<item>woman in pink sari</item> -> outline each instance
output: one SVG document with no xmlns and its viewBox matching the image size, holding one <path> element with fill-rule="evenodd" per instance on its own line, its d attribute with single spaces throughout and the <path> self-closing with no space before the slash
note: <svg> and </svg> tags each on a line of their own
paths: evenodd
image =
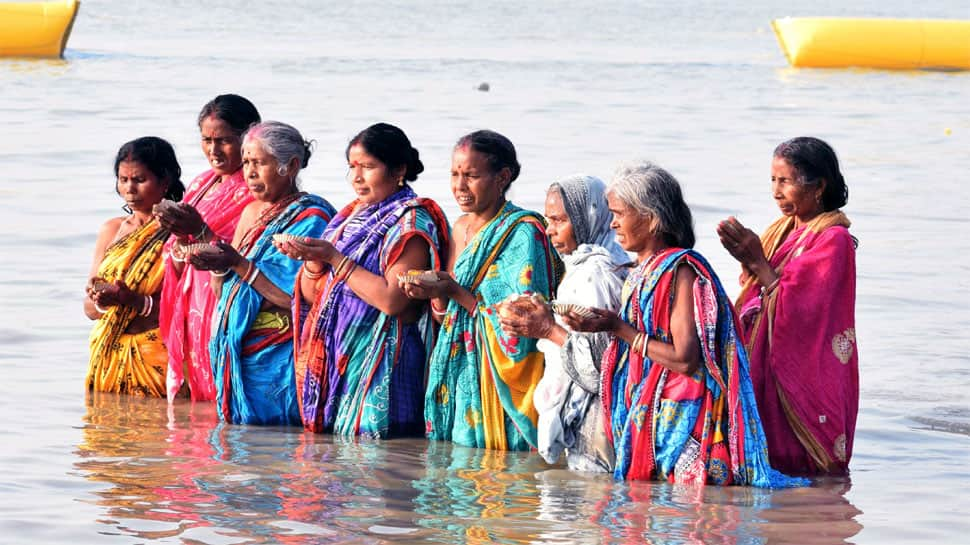
<svg viewBox="0 0 970 545">
<path fill-rule="evenodd" d="M 250 126 L 260 121 L 259 113 L 250 101 L 238 95 L 227 94 L 217 96 L 203 107 L 198 119 L 201 135 L 201 148 L 212 168 L 193 179 L 181 204 L 156 208 L 156 215 L 163 227 L 174 234 L 166 245 L 165 272 L 160 310 L 160 330 L 169 354 L 166 388 L 169 403 L 187 387 L 193 401 L 215 400 L 212 369 L 209 359 L 210 321 L 217 300 L 209 286 L 210 276 L 208 271 L 197 270 L 185 261 L 184 246 L 190 243 L 222 241 L 231 242 L 242 211 L 253 199 L 242 175 L 241 136 Z"/>
<path fill-rule="evenodd" d="M 855 239 L 849 233 L 850 220 L 839 210 L 847 203 L 848 191 L 832 147 L 817 138 L 801 137 L 781 143 L 774 151 L 771 172 L 772 194 L 783 215 L 759 237 L 732 217 L 720 223 L 717 230 L 723 246 L 742 264 L 742 290 L 736 304 L 743 326 L 757 402 L 767 438 L 770 463 L 781 471 L 806 474 L 846 474 L 851 456 L 859 401 L 858 362 L 854 316 L 855 306 Z"/>
</svg>

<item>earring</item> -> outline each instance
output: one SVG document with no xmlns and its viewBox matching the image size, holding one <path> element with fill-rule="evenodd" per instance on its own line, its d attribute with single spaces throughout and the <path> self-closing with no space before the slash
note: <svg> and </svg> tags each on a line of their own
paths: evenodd
<svg viewBox="0 0 970 545">
<path fill-rule="evenodd" d="M 286 166 L 281 166 L 279 167 L 278 167 L 277 171 L 280 176 L 285 176 L 288 170 Z"/>
<path fill-rule="evenodd" d="M 403 177 L 401 177 L 398 181 L 397 185 L 400 187 L 402 187 L 405 185 Z"/>
</svg>

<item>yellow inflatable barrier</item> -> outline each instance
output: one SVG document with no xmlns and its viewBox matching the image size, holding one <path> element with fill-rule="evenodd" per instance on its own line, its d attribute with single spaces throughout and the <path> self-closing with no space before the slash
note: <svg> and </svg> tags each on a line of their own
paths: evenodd
<svg viewBox="0 0 970 545">
<path fill-rule="evenodd" d="M 917 69 L 970 70 L 970 20 L 870 19 L 866 18 L 787 18 L 772 20 L 772 26 L 784 53 L 790 64 L 795 67 L 865 67 L 891 69 Z"/>
<path fill-rule="evenodd" d="M 0 57 L 61 57 L 71 31 L 79 6 L 79 0 L 61 0 L 45 2 L 0 2 Z"/>
</svg>

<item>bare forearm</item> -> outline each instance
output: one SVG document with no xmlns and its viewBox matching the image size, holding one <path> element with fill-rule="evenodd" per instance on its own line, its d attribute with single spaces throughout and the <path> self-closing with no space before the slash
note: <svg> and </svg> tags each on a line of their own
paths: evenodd
<svg viewBox="0 0 970 545">
<path fill-rule="evenodd" d="M 477 297 L 471 292 L 456 283 L 447 295 L 447 298 L 442 298 L 436 299 L 435 305 L 443 308 L 447 305 L 448 299 L 452 299 L 459 303 L 469 314 L 473 314 L 477 311 L 478 302 Z"/>
<path fill-rule="evenodd" d="M 346 278 L 345 282 L 356 295 L 369 305 L 390 316 L 400 315 L 412 302 L 397 285 L 388 283 L 385 277 L 370 272 L 360 267 L 355 267 Z"/>
<path fill-rule="evenodd" d="M 259 270 L 255 263 L 245 258 L 241 258 L 231 269 L 244 281 L 248 281 L 253 288 L 264 297 L 264 299 L 274 306 L 282 308 L 290 308 L 292 297 L 277 286 L 264 275 L 258 272 Z"/>
<path fill-rule="evenodd" d="M 693 374 L 696 370 L 700 363 L 698 355 L 695 351 L 684 349 L 678 350 L 678 346 L 652 338 L 646 341 L 646 352 L 648 358 L 672 371 L 687 375 Z"/>
<path fill-rule="evenodd" d="M 772 286 L 780 277 L 766 260 L 762 262 L 756 263 L 747 266 L 751 273 L 756 277 L 759 284 L 765 287 Z"/>
</svg>

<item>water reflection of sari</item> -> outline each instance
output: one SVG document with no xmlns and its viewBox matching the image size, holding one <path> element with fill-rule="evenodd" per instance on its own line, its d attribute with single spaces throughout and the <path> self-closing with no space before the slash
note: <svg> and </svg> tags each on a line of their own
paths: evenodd
<svg viewBox="0 0 970 545">
<path fill-rule="evenodd" d="M 432 439 L 450 440 L 461 445 L 504 450 L 525 450 L 536 445 L 538 415 L 533 405 L 533 393 L 543 373 L 543 355 L 536 348 L 534 339 L 505 336 L 500 327 L 495 305 L 511 294 L 532 292 L 550 298 L 558 282 L 557 257 L 553 254 L 542 219 L 536 214 L 506 202 L 502 210 L 476 234 L 454 263 L 454 275 L 457 283 L 476 294 L 479 306 L 471 315 L 455 300 L 450 300 L 440 334 L 431 356 L 425 406 L 427 434 Z"/>
<path fill-rule="evenodd" d="M 428 304 L 417 321 L 405 325 L 397 316 L 387 315 L 365 302 L 342 280 L 335 280 L 331 272 L 318 281 L 319 295 L 307 314 L 298 345 L 296 363 L 297 387 L 304 426 L 313 431 L 331 430 L 338 435 L 364 435 L 376 437 L 419 435 L 423 432 L 423 408 L 425 365 L 432 346 L 434 330 Z M 344 208 L 327 227 L 323 237 L 362 268 L 383 277 L 389 267 L 396 263 L 407 242 L 415 236 L 425 240 L 430 248 L 431 269 L 440 269 L 444 260 L 441 252 L 447 248 L 448 226 L 443 213 L 434 201 L 418 198 L 410 187 L 404 187 L 380 203 L 368 206 L 356 212 L 357 200 Z M 295 298 L 294 321 L 299 332 L 300 316 L 308 307 L 297 292 Z"/>
<path fill-rule="evenodd" d="M 137 334 L 126 334 L 126 330 L 140 310 L 126 306 L 112 306 L 97 320 L 89 338 L 90 360 L 85 382 L 89 390 L 155 396 L 165 396 L 165 373 L 167 353 L 157 327 Z M 143 296 L 153 295 L 160 289 L 163 277 L 163 269 L 161 256 L 164 240 L 168 235 L 154 219 L 107 247 L 97 275 L 110 283 L 121 279 L 134 292 Z"/>
<path fill-rule="evenodd" d="M 210 275 L 208 271 L 197 270 L 186 263 L 181 274 L 177 274 L 174 264 L 168 256 L 165 260 L 165 273 L 159 312 L 160 330 L 168 350 L 167 396 L 170 401 L 174 399 L 184 380 L 188 381 L 192 399 L 198 401 L 215 399 L 215 391 L 208 348 L 211 326 L 211 316 L 216 303 L 215 295 L 209 285 Z M 225 241 L 231 241 L 242 211 L 253 199 L 240 170 L 220 182 L 220 176 L 210 170 L 198 176 L 190 185 L 182 201 L 194 206 L 216 238 Z M 166 251 L 174 244 L 175 236 L 166 243 Z"/>
<path fill-rule="evenodd" d="M 262 309 L 264 297 L 236 274 L 230 274 L 225 281 L 214 317 L 210 355 L 214 369 L 218 409 L 226 422 L 262 424 L 298 424 L 300 420 L 296 398 L 293 359 L 292 329 L 289 312 L 283 309 Z M 329 203 L 318 196 L 298 192 L 275 203 L 262 214 L 241 240 L 238 252 L 255 264 L 266 278 L 286 293 L 292 293 L 295 278 L 301 263 L 280 253 L 272 243 L 272 235 L 282 233 L 303 237 L 319 237 L 335 212 Z"/>
<path fill-rule="evenodd" d="M 539 458 L 525 454 L 468 448 L 441 442 L 428 442 L 426 449 L 424 475 L 412 481 L 412 485 L 418 492 L 413 509 L 422 518 L 416 519 L 417 524 L 435 531 L 439 540 L 474 545 L 501 542 L 519 542 L 526 536 L 535 537 L 534 521 L 539 504 L 539 489 L 533 475 L 543 466 Z"/>
<path fill-rule="evenodd" d="M 746 284 L 737 302 L 745 332 L 748 351 L 751 357 L 751 374 L 768 441 L 768 450 L 772 464 L 785 471 L 804 473 L 846 473 L 851 458 L 859 398 L 858 357 L 855 328 L 855 246 L 848 229 L 850 222 L 841 211 L 823 213 L 799 229 L 794 229 L 794 218 L 782 218 L 768 228 L 762 238 L 763 247 L 770 264 L 781 275 L 777 287 L 764 295 L 752 277 Z"/>
<path fill-rule="evenodd" d="M 607 432 L 616 452 L 615 479 L 660 479 L 679 483 L 752 485 L 762 487 L 796 486 L 807 482 L 782 475 L 769 466 L 766 445 L 748 372 L 747 356 L 737 335 L 733 309 L 717 277 L 701 255 L 691 250 L 672 248 L 639 265 L 628 277 L 622 295 L 621 318 L 654 338 L 669 343 L 676 269 L 683 264 L 690 267 L 698 274 L 693 286 L 694 313 L 703 364 L 690 376 L 670 371 L 639 353 L 633 353 L 625 342 L 614 338 L 603 358 L 603 403 L 610 420 Z"/>
</svg>

